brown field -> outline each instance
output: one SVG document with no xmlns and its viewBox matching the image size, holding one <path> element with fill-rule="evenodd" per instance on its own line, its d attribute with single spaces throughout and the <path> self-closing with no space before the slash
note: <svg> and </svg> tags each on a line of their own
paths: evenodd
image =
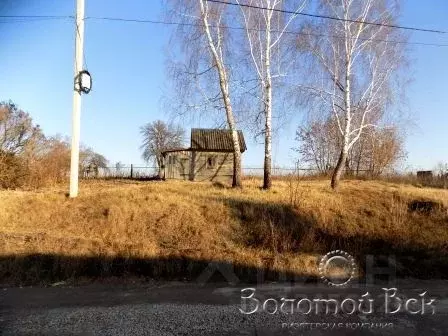
<svg viewBox="0 0 448 336">
<path fill-rule="evenodd" d="M 265 279 L 273 279 L 281 274 L 312 278 L 317 276 L 317 262 L 320 255 L 335 249 L 341 249 L 350 253 L 359 261 L 361 271 L 366 254 L 395 254 L 398 262 L 397 269 L 398 275 L 425 278 L 448 277 L 448 190 L 424 188 L 384 182 L 349 180 L 343 182 L 338 192 L 331 191 L 328 180 L 299 181 L 290 179 L 276 180 L 271 191 L 259 190 L 260 180 L 249 179 L 241 191 L 210 183 L 184 182 L 82 181 L 78 199 L 69 199 L 65 196 L 66 186 L 36 191 L 0 191 L 0 283 L 29 284 L 85 278 L 103 278 L 109 276 L 133 276 L 157 278 L 195 279 L 211 261 L 235 265 L 235 272 L 241 281 L 252 281 L 260 269 L 265 273 Z"/>
</svg>

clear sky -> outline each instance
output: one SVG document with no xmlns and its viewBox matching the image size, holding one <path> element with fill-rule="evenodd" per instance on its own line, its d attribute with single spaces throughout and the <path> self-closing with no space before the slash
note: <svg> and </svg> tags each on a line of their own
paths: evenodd
<svg viewBox="0 0 448 336">
<path fill-rule="evenodd" d="M 85 28 L 85 54 L 87 66 L 94 80 L 92 93 L 83 96 L 81 134 L 82 141 L 104 155 L 112 162 L 142 164 L 139 127 L 147 122 L 159 119 L 167 120 L 168 116 L 162 109 L 161 98 L 166 94 L 169 83 L 165 70 L 165 53 L 169 45 L 170 27 L 163 25 L 87 20 Z M 74 34 L 74 20 L 40 20 L 32 22 L 7 22 L 0 18 L 0 100 L 12 100 L 31 115 L 47 135 L 59 134 L 70 136 L 73 80 Z M 414 79 L 408 90 L 409 104 L 416 124 L 406 142 L 408 157 L 406 164 L 411 169 L 432 169 L 438 161 L 448 162 L 448 47 L 412 46 L 412 61 L 410 69 Z M 86 0 L 86 16 L 133 18 L 138 19 L 161 19 L 162 0 Z M 401 24 L 448 31 L 448 2 L 435 0 L 404 0 Z M 74 15 L 76 0 L 0 0 L 0 15 Z M 297 124 L 301 117 L 299 110 L 296 120 L 291 120 L 273 140 L 274 164 L 282 166 L 292 166 L 295 155 L 291 149 L 295 144 L 294 135 Z M 254 144 L 250 134 L 246 134 L 248 149 L 244 156 L 243 166 L 262 167 L 262 146 Z M 448 44 L 448 34 L 413 33 L 410 41 L 419 42 Z M 191 126 L 205 127 L 214 125 L 184 123 L 188 131 Z"/>
</svg>

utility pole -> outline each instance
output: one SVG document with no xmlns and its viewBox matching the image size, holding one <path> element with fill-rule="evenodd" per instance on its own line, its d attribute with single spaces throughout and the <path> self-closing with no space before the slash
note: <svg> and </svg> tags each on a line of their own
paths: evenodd
<svg viewBox="0 0 448 336">
<path fill-rule="evenodd" d="M 84 0 L 77 0 L 76 9 L 75 52 L 75 66 L 74 64 L 75 80 L 73 98 L 72 127 L 71 152 L 70 181 L 70 192 L 69 194 L 71 198 L 77 197 L 78 193 L 79 163 L 80 130 L 81 97 L 81 91 L 79 87 L 77 88 L 76 78 L 78 77 L 83 67 L 83 51 L 84 29 Z"/>
</svg>

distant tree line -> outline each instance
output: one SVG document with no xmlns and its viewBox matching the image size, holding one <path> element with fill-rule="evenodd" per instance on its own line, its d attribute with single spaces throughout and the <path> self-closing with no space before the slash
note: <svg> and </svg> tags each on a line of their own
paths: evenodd
<svg viewBox="0 0 448 336">
<path fill-rule="evenodd" d="M 362 133 L 359 139 L 349 150 L 345 164 L 345 170 L 346 174 L 357 175 L 367 175 L 371 177 L 376 177 L 387 171 L 393 169 L 399 161 L 404 159 L 406 155 L 404 148 L 404 141 L 397 127 L 390 127 L 388 128 L 369 128 Z M 338 132 L 336 122 L 333 117 L 323 121 L 316 120 L 298 128 L 296 135 L 296 139 L 299 143 L 296 149 L 300 156 L 300 162 L 307 165 L 323 174 L 331 175 L 338 162 L 341 144 L 343 140 L 341 134 Z"/>
<path fill-rule="evenodd" d="M 39 187 L 62 182 L 68 180 L 70 165 L 70 144 L 68 140 L 58 136 L 45 136 L 39 125 L 34 124 L 31 116 L 9 100 L 8 102 L 0 102 L 0 188 L 33 187 Z M 82 146 L 80 153 L 80 171 L 83 172 L 88 166 L 107 167 L 107 159 L 86 146 Z"/>
</svg>

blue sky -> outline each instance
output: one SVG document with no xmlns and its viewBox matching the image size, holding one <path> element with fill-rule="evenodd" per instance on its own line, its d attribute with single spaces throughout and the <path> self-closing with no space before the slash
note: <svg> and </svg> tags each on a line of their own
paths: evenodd
<svg viewBox="0 0 448 336">
<path fill-rule="evenodd" d="M 167 120 L 168 116 L 163 110 L 161 99 L 166 92 L 170 82 L 165 73 L 165 57 L 171 28 L 163 25 L 87 20 L 85 28 L 85 54 L 87 66 L 94 80 L 92 93 L 83 96 L 81 134 L 82 142 L 103 154 L 113 163 L 120 161 L 126 164 L 142 164 L 139 127 L 147 122 L 159 119 Z M 30 113 L 47 135 L 59 134 L 70 136 L 71 130 L 74 42 L 74 25 L 72 20 L 60 20 L 5 23 L 0 18 L 0 100 L 11 100 Z M 415 78 L 408 91 L 408 101 L 416 126 L 412 128 L 406 143 L 408 158 L 405 166 L 411 169 L 431 169 L 439 161 L 448 162 L 448 139 L 446 130 L 448 125 L 448 47 L 413 46 L 411 57 L 413 61 L 410 70 Z M 86 0 L 86 16 L 115 17 L 145 19 L 160 19 L 162 2 L 158 0 Z M 407 0 L 403 2 L 402 25 L 423 27 L 448 31 L 448 2 L 433 0 Z M 38 1 L 0 0 L 0 15 L 74 15 L 75 0 L 44 0 Z M 282 166 L 292 166 L 295 155 L 291 148 L 295 145 L 294 134 L 301 115 L 287 124 L 273 140 L 274 164 Z M 248 149 L 244 156 L 244 166 L 262 167 L 262 146 L 254 143 L 250 134 L 246 134 Z M 423 33 L 412 33 L 411 41 L 442 43 L 448 45 L 448 34 L 442 35 Z M 211 125 L 197 123 L 193 125 L 185 122 L 184 126 L 188 129 L 192 126 L 206 127 Z"/>
</svg>

